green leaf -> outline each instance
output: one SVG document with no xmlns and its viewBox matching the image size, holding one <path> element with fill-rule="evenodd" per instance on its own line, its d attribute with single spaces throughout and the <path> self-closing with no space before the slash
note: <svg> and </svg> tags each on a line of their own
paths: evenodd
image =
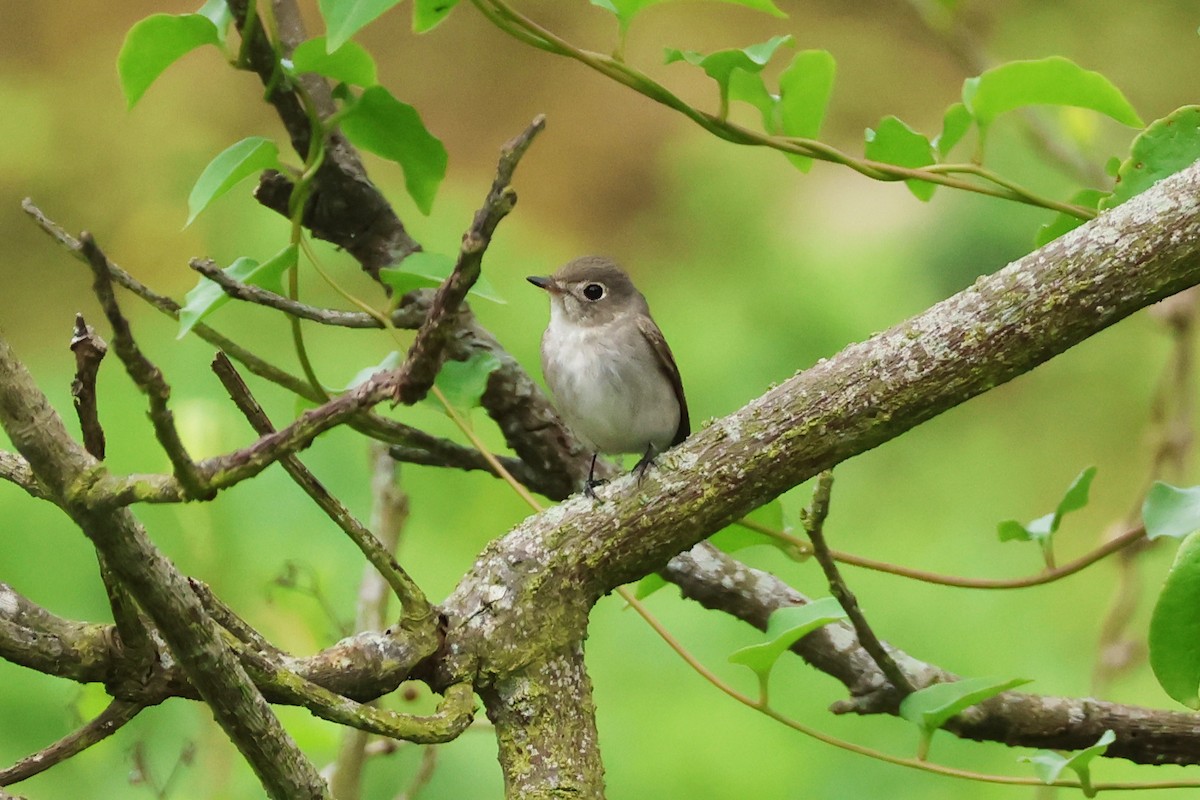
<svg viewBox="0 0 1200 800">
<path fill-rule="evenodd" d="M 358 31 L 397 4 L 402 0 L 319 0 L 320 12 L 326 23 L 327 45 L 331 52 L 338 49 Z"/>
<path fill-rule="evenodd" d="M 933 733 L 944 725 L 946 721 L 969 707 L 1017 686 L 1029 683 L 1029 679 L 1013 679 L 982 677 L 930 685 L 907 696 L 901 703 L 899 711 L 901 717 L 917 725 L 922 735 L 919 757 L 923 760 L 927 754 L 928 744 Z"/>
<path fill-rule="evenodd" d="M 404 357 L 399 351 L 391 351 L 377 364 L 360 370 L 356 373 L 343 389 L 343 391 L 349 391 L 364 383 L 377 373 L 395 369 L 403 363 Z"/>
<path fill-rule="evenodd" d="M 357 100 L 351 100 L 340 121 L 341 130 L 354 145 L 400 164 L 404 172 L 406 188 L 422 213 L 429 214 L 438 188 L 445 175 L 448 159 L 447 153 L 442 143 L 427 130 L 413 107 L 396 99 L 382 86 L 366 88 Z"/>
<path fill-rule="evenodd" d="M 412 28 L 414 32 L 423 33 L 432 29 L 442 22 L 451 12 L 460 0 L 415 0 L 413 11 Z"/>
<path fill-rule="evenodd" d="M 747 71 L 738 69 L 731 74 L 729 84 L 729 99 L 748 103 L 758 109 L 762 115 L 764 131 L 771 133 L 777 129 L 776 114 L 779 98 L 769 92 L 760 73 Z"/>
<path fill-rule="evenodd" d="M 669 64 L 679 61 L 683 61 L 701 68 L 718 83 L 721 99 L 728 99 L 732 74 L 738 70 L 754 73 L 760 72 L 780 46 L 793 43 L 794 38 L 790 35 L 774 37 L 768 41 L 738 49 L 726 49 L 707 54 L 670 48 L 665 49 L 665 63 Z"/>
<path fill-rule="evenodd" d="M 370 86 L 377 83 L 376 66 L 372 57 L 362 46 L 350 40 L 331 52 L 327 50 L 325 37 L 317 37 L 301 43 L 294 51 L 291 60 L 294 72 L 298 74 L 309 73 L 317 73 L 335 81 L 360 86 Z"/>
<path fill-rule="evenodd" d="M 501 365 L 499 359 L 492 353 L 485 351 L 477 351 L 466 361 L 446 360 L 436 376 L 435 385 L 440 389 L 453 409 L 463 414 L 480 405 L 481 397 L 486 390 L 489 377 Z M 439 409 L 444 408 L 435 398 L 427 397 L 425 402 L 431 402 Z"/>
<path fill-rule="evenodd" d="M 794 561 L 804 561 L 808 556 L 807 552 L 781 539 L 758 532 L 735 522 L 710 537 L 709 542 L 724 552 L 731 553 L 748 547 L 761 545 L 774 547 Z M 783 520 L 783 506 L 781 501 L 776 499 L 751 511 L 745 518 L 750 521 L 772 530 L 789 531 Z"/>
<path fill-rule="evenodd" d="M 244 257 L 238 259 L 222 272 L 233 278 L 248 285 L 262 287 L 282 294 L 281 277 L 284 271 L 297 264 L 298 250 L 297 245 L 289 245 L 262 264 L 253 259 Z M 203 277 L 198 284 L 185 295 L 185 303 L 179 314 L 180 330 L 176 338 L 182 338 L 199 322 L 225 304 L 229 297 L 219 285 Z"/>
<path fill-rule="evenodd" d="M 233 14 L 229 7 L 227 0 L 208 0 L 196 13 L 206 17 L 212 21 L 217 30 L 219 42 L 223 47 L 226 41 L 229 28 L 233 21 Z"/>
<path fill-rule="evenodd" d="M 188 226 L 210 204 L 244 179 L 267 169 L 279 169 L 277 144 L 259 135 L 241 140 L 220 153 L 206 166 L 193 187 L 188 197 L 189 215 L 184 227 Z"/>
<path fill-rule="evenodd" d="M 944 159 L 968 131 L 973 120 L 970 112 L 963 103 L 954 103 L 944 112 L 942 132 L 934 139 L 933 144 L 940 158 Z"/>
<path fill-rule="evenodd" d="M 913 130 L 895 116 L 888 116 L 882 119 L 877 129 L 867 129 L 865 154 L 868 159 L 910 168 L 918 168 L 931 165 L 936 162 L 933 146 L 925 136 Z M 920 200 L 929 201 L 937 186 L 924 180 L 909 179 L 904 182 L 909 190 Z"/>
<path fill-rule="evenodd" d="M 1078 107 L 1094 110 L 1132 127 L 1142 127 L 1142 121 L 1122 93 L 1100 73 L 1083 69 L 1068 59 L 1057 55 L 1040 60 L 1016 61 L 997 66 L 963 82 L 962 101 L 979 125 L 981 139 L 994 120 L 1002 114 L 1024 106 L 1046 104 Z"/>
<path fill-rule="evenodd" d="M 1090 486 L 1098 468 L 1093 466 L 1085 469 L 1075 478 L 1064 494 L 1054 512 L 1038 518 L 1025 525 L 1013 520 L 1007 520 L 998 524 L 999 541 L 1008 541 L 1012 540 L 1045 542 L 1060 528 L 1062 517 L 1067 513 L 1084 508 L 1088 503 Z"/>
<path fill-rule="evenodd" d="M 1151 539 L 1166 537 L 1182 538 L 1200 529 L 1200 487 L 1178 488 L 1157 480 L 1148 492 L 1143 504 L 1142 515 L 1147 537 Z"/>
<path fill-rule="evenodd" d="M 1041 247 L 1080 226 L 1087 221 L 1070 214 L 1059 212 L 1050 222 L 1040 227 L 1035 239 L 1036 246 Z M 1069 202 L 1083 207 L 1096 208 L 1104 198 L 1108 197 L 1108 193 L 1093 189 L 1083 189 L 1072 196 Z"/>
<path fill-rule="evenodd" d="M 636 584 L 635 593 L 635 598 L 641 600 L 669 585 L 668 582 L 657 573 L 651 573 L 643 578 Z"/>
<path fill-rule="evenodd" d="M 412 290 L 440 286 L 453 270 L 456 260 L 443 254 L 426 251 L 420 251 L 407 256 L 398 266 L 381 269 L 379 279 L 393 289 L 393 296 L 398 300 Z M 482 273 L 468 293 L 504 305 L 507 301 L 497 292 Z"/>
<path fill-rule="evenodd" d="M 617 15 L 622 29 L 626 29 L 634 16 L 649 6 L 656 5 L 671 0 L 589 0 L 594 5 Z M 780 18 L 788 16 L 778 8 L 772 0 L 717 0 L 725 3 L 739 5 L 764 12 Z"/>
<path fill-rule="evenodd" d="M 1129 158 L 1120 165 L 1113 194 L 1100 205 L 1105 209 L 1117 206 L 1148 188 L 1158 181 L 1194 163 L 1200 156 L 1200 106 L 1185 106 L 1152 123 L 1136 137 L 1131 147 Z"/>
<path fill-rule="evenodd" d="M 736 650 L 729 657 L 730 662 L 745 665 L 756 673 L 764 690 L 771 671 L 778 658 L 800 639 L 820 627 L 846 618 L 846 614 L 834 597 L 825 597 L 801 606 L 791 606 L 778 609 L 770 615 L 766 633 L 767 641 Z"/>
<path fill-rule="evenodd" d="M 180 58 L 198 47 L 209 44 L 218 45 L 222 34 L 212 19 L 202 14 L 187 14 L 181 15 L 155 14 L 136 23 L 127 33 L 117 59 L 118 74 L 128 108 L 132 108 L 161 73 Z"/>
<path fill-rule="evenodd" d="M 1019 760 L 1032 763 L 1038 778 L 1046 784 L 1051 784 L 1057 781 L 1063 770 L 1069 768 L 1077 774 L 1085 797 L 1094 797 L 1096 792 L 1092 787 L 1090 776 L 1090 762 L 1105 752 L 1110 744 L 1116 740 L 1115 732 L 1107 729 L 1095 744 L 1068 757 L 1054 751 L 1046 750 L 1039 750 L 1032 756 L 1023 756 Z"/>
<path fill-rule="evenodd" d="M 836 68 L 835 60 L 827 50 L 807 50 L 796 54 L 791 63 L 781 74 L 779 79 L 780 91 L 779 110 L 781 131 L 787 136 L 802 138 L 817 138 L 824 118 L 832 92 Z M 812 158 L 788 154 L 789 160 L 803 172 L 808 172 L 812 164 Z"/>
<path fill-rule="evenodd" d="M 1153 610 L 1149 627 L 1149 661 L 1156 678 L 1168 696 L 1194 710 L 1200 710 L 1200 531 L 1187 536 L 1180 545 Z"/>
</svg>

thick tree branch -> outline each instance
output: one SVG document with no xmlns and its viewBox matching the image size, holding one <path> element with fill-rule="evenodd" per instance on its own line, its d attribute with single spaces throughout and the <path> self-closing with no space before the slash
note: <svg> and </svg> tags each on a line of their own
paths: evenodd
<svg viewBox="0 0 1200 800">
<path fill-rule="evenodd" d="M 1118 736 L 1105 755 L 1145 764 L 1200 764 L 1200 754 L 1195 747 L 1196 719 L 1193 713 L 1146 708 L 1096 700 L 1006 692 L 955 717 L 944 728 L 963 738 L 1004 743 L 1013 746 L 1069 750 L 1080 750 L 1093 744 L 1105 730 L 1113 730 Z M 710 609 L 720 610 L 765 631 L 771 613 L 783 607 L 806 604 L 810 600 L 772 574 L 747 566 L 705 543 L 672 559 L 661 574 L 680 587 L 684 596 Z M 812 632 L 790 648 L 814 667 L 845 684 L 852 699 L 839 701 L 831 709 L 836 713 L 897 713 L 902 694 L 892 687 L 847 624 L 833 624 Z M 955 680 L 959 677 L 893 648 L 890 652 L 907 673 L 923 684 Z"/>
<path fill-rule="evenodd" d="M 556 798 L 603 798 L 603 767 L 600 757 L 590 679 L 585 668 L 582 647 L 573 647 L 523 667 L 507 671 L 481 692 L 487 712 L 495 727 L 507 800 L 552 800 Z"/>
<path fill-rule="evenodd" d="M 338 133 L 333 133 L 326 144 L 326 154 L 316 177 L 316 188 L 309 198 L 303 214 L 304 225 L 318 237 L 333 242 L 350 252 L 369 274 L 377 278 L 379 270 L 395 263 L 421 248 L 409 235 L 385 198 L 369 180 L 357 154 Z M 311 122 L 297 93 L 283 81 L 277 80 L 278 61 L 274 50 L 261 34 L 255 33 L 247 44 L 249 65 L 269 90 L 267 96 L 286 128 L 296 151 L 303 157 L 308 153 Z M 290 2 L 272 2 L 284 56 L 288 55 L 306 37 L 296 4 Z M 319 76 L 307 75 L 300 78 L 300 83 L 324 116 L 332 112 L 333 106 L 328 85 Z M 264 183 L 258 194 L 282 199 L 285 216 L 292 185 L 285 181 L 285 185 Z M 229 0 L 239 31 L 245 31 L 249 4 L 246 0 Z M 262 31 L 260 23 L 254 30 Z"/>
<path fill-rule="evenodd" d="M 529 519 L 489 547 L 445 604 L 453 649 L 442 668 L 446 680 L 465 671 L 502 675 L 570 647 L 585 631 L 587 610 L 604 592 L 663 567 L 674 555 L 805 479 L 897 436 L 940 413 L 1029 370 L 1133 312 L 1200 281 L 1200 168 L 1199 164 L 1165 180 L 1142 195 L 909 320 L 794 377 L 667 453 L 640 483 L 629 477 L 611 482 L 594 502 L 578 497 Z M 901 666 L 919 685 L 926 682 L 901 659 Z M 1009 742 L 1011 732 L 992 729 L 988 733 Z"/>
</svg>

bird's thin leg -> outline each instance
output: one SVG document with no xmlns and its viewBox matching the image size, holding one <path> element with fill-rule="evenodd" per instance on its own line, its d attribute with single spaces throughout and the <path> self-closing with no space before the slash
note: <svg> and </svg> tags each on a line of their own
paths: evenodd
<svg viewBox="0 0 1200 800">
<path fill-rule="evenodd" d="M 589 475 L 584 488 L 584 492 L 586 496 L 592 499 L 596 499 L 596 495 L 594 491 L 595 487 L 602 485 L 608 481 L 601 479 L 595 479 L 594 474 L 598 453 L 594 452 L 589 471 Z"/>
<path fill-rule="evenodd" d="M 643 478 L 645 473 L 653 461 L 656 455 L 656 449 L 653 444 L 649 444 L 643 457 L 637 463 L 632 470 L 637 476 L 639 484 Z"/>
</svg>

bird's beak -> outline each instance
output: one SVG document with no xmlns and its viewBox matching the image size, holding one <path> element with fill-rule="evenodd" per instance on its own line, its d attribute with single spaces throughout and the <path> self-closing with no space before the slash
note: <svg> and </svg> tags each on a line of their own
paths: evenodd
<svg viewBox="0 0 1200 800">
<path fill-rule="evenodd" d="M 547 291 L 554 292 L 557 288 L 556 286 L 550 277 L 542 276 L 527 276 L 527 281 L 536 286 Z"/>
</svg>

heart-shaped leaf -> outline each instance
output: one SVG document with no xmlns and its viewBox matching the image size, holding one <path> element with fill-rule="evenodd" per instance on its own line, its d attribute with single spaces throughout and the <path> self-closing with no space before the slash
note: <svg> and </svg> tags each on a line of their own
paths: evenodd
<svg viewBox="0 0 1200 800">
<path fill-rule="evenodd" d="M 936 160 L 933 146 L 925 136 L 915 131 L 895 116 L 884 117 L 876 129 L 866 129 L 865 155 L 869 159 L 899 166 L 917 168 L 932 165 Z M 914 196 L 923 201 L 931 200 L 937 184 L 917 179 L 909 179 L 904 182 Z"/>
<path fill-rule="evenodd" d="M 296 245 L 289 245 L 264 263 L 246 257 L 240 258 L 224 271 L 228 276 L 246 284 L 265 288 L 282 293 L 281 277 L 284 271 L 297 264 L 298 252 Z M 202 278 L 197 286 L 188 292 L 179 314 L 180 329 L 177 338 L 182 338 L 199 322 L 211 314 L 227 302 L 229 297 L 219 285 L 206 278 Z"/>
<path fill-rule="evenodd" d="M 188 201 L 189 211 L 186 227 L 210 204 L 244 179 L 268 169 L 277 169 L 279 165 L 277 145 L 271 140 L 260 136 L 253 136 L 239 141 L 219 154 L 206 166 L 190 192 Z"/>
<path fill-rule="evenodd" d="M 931 685 L 910 694 L 900 703 L 900 716 L 917 725 L 922 733 L 917 757 L 923 760 L 927 756 L 929 743 L 933 733 L 944 725 L 946 721 L 969 707 L 1017 686 L 1029 683 L 1029 679 L 1012 679 L 981 677 Z"/>
<path fill-rule="evenodd" d="M 1122 162 L 1117 172 L 1117 182 L 1111 195 L 1100 204 L 1105 209 L 1115 207 L 1148 188 L 1158 181 L 1194 163 L 1200 156 L 1200 106 L 1191 105 L 1183 107 L 1150 124 L 1132 143 L 1129 158 Z"/>
<path fill-rule="evenodd" d="M 748 666 L 758 677 L 764 698 L 770 673 L 778 658 L 801 638 L 820 627 L 846 618 L 845 612 L 834 597 L 825 597 L 800 606 L 790 606 L 779 609 L 771 614 L 766 631 L 767 641 L 736 650 L 729 657 L 730 662 Z"/>
<path fill-rule="evenodd" d="M 1090 764 L 1093 759 L 1103 754 L 1109 745 L 1116 740 L 1115 732 L 1107 729 L 1094 745 L 1066 756 L 1052 750 L 1039 750 L 1032 756 L 1022 757 L 1018 760 L 1032 763 L 1038 778 L 1047 784 L 1052 784 L 1058 780 L 1064 769 L 1070 769 L 1076 773 L 1080 781 L 1082 791 L 1086 797 L 1093 797 L 1096 793 L 1090 780 Z"/>
<path fill-rule="evenodd" d="M 1172 698 L 1190 708 L 1200 710 L 1200 531 L 1187 536 L 1180 545 L 1173 564 L 1161 590 L 1151 617 L 1149 629 L 1149 661 L 1155 676 L 1166 693 Z"/>
<path fill-rule="evenodd" d="M 1025 106 L 1045 104 L 1085 108 L 1099 112 L 1131 127 L 1142 127 L 1142 121 L 1123 94 L 1105 77 L 1097 72 L 1086 70 L 1060 55 L 1038 60 L 1015 61 L 1000 65 L 964 82 L 961 100 L 977 122 L 982 138 L 995 119 L 1005 113 Z"/>
<path fill-rule="evenodd" d="M 361 29 L 394 6 L 398 5 L 402 0 L 319 0 L 318 5 L 326 24 L 327 36 L 327 45 L 330 51 L 337 50 Z"/>
<path fill-rule="evenodd" d="M 128 108 L 132 108 L 158 76 L 177 60 L 191 51 L 206 44 L 218 45 L 223 33 L 209 16 L 198 13 L 181 15 L 155 14 L 136 23 L 127 33 L 117 59 L 118 74 Z"/>
<path fill-rule="evenodd" d="M 377 73 L 374 60 L 364 47 L 353 41 L 347 41 L 331 53 L 327 48 L 326 37 L 317 37 L 301 43 L 293 52 L 291 60 L 293 71 L 298 74 L 313 73 L 322 75 L 335 81 L 365 87 L 377 84 Z"/>
<path fill-rule="evenodd" d="M 781 130 L 786 136 L 801 138 L 817 138 L 831 97 L 836 69 L 836 64 L 832 55 L 825 50 L 807 50 L 796 54 L 789 66 L 780 74 L 779 122 Z M 812 161 L 810 157 L 788 154 L 789 160 L 804 173 L 811 169 Z"/>
<path fill-rule="evenodd" d="M 442 284 L 454 269 L 455 260 L 443 254 L 426 251 L 421 251 L 408 255 L 398 266 L 385 268 L 380 271 L 380 280 L 393 289 L 393 297 L 398 300 L 409 292 L 416 289 L 436 287 Z M 507 301 L 497 292 L 485 276 L 481 274 L 468 293 L 504 305 Z"/>
<path fill-rule="evenodd" d="M 404 173 L 406 189 L 422 213 L 430 213 L 437 190 L 445 175 L 448 159 L 447 152 L 441 142 L 426 129 L 417 111 L 411 106 L 396 99 L 383 86 L 370 86 L 356 99 L 351 99 L 340 120 L 341 130 L 353 144 L 400 165 Z"/>
<path fill-rule="evenodd" d="M 1153 539 L 1164 536 L 1182 538 L 1200 529 L 1200 487 L 1178 488 L 1157 480 L 1152 486 L 1143 503 L 1142 515 L 1148 538 Z"/>
</svg>

